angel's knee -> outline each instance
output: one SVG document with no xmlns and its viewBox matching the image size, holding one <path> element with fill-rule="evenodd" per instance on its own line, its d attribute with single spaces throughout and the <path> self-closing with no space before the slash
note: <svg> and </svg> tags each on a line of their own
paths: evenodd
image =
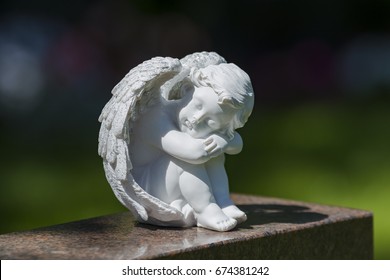
<svg viewBox="0 0 390 280">
<path fill-rule="evenodd" d="M 176 166 L 179 177 L 180 176 L 186 173 L 196 174 L 203 173 L 205 170 L 205 165 L 201 164 L 193 164 L 183 161 L 176 159 L 175 159 L 171 162 Z"/>
</svg>

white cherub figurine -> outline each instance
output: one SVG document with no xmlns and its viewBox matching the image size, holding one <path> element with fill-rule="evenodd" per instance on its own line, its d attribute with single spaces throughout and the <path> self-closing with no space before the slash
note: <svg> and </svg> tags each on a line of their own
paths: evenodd
<svg viewBox="0 0 390 280">
<path fill-rule="evenodd" d="M 228 180 L 224 166 L 224 154 L 238 154 L 242 148 L 242 139 L 235 130 L 245 124 L 253 108 L 254 99 L 252 86 L 248 75 L 234 64 L 227 64 L 225 60 L 215 53 L 202 52 L 190 55 L 180 60 L 169 58 L 155 58 L 145 62 L 130 71 L 126 76 L 113 90 L 113 97 L 105 107 L 99 119 L 102 123 L 99 138 L 99 153 L 103 158 L 107 178 L 117 197 L 142 222 L 159 225 L 188 227 L 194 225 L 218 231 L 227 231 L 246 220 L 246 215 L 234 205 L 229 196 Z"/>
</svg>

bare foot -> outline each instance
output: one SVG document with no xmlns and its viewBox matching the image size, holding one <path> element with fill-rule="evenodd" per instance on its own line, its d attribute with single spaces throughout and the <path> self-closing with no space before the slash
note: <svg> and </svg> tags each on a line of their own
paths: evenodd
<svg viewBox="0 0 390 280">
<path fill-rule="evenodd" d="M 220 207 L 215 203 L 210 203 L 203 211 L 203 212 L 197 215 L 197 224 L 198 226 L 217 231 L 227 231 L 232 229 L 237 225 L 237 221 L 225 215 Z"/>
<path fill-rule="evenodd" d="M 170 207 L 171 206 L 175 208 L 180 211 L 182 211 L 182 208 L 185 206 L 186 202 L 182 199 L 177 199 L 173 201 L 170 203 Z"/>
<path fill-rule="evenodd" d="M 239 223 L 245 222 L 247 219 L 247 215 L 236 206 L 235 205 L 232 205 L 222 208 L 223 213 L 229 217 L 234 219 Z"/>
<path fill-rule="evenodd" d="M 196 225 L 195 217 L 194 215 L 194 211 L 192 207 L 182 199 L 178 199 L 174 201 L 169 205 L 175 208 L 184 214 L 184 221 L 185 225 L 184 226 L 188 227 Z"/>
<path fill-rule="evenodd" d="M 187 202 L 182 209 L 182 213 L 184 214 L 184 219 L 186 226 L 192 226 L 196 225 L 195 214 L 193 209 Z"/>
</svg>

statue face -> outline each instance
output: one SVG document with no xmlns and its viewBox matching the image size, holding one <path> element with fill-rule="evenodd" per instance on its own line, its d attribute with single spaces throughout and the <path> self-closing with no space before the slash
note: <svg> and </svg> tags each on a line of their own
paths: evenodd
<svg viewBox="0 0 390 280">
<path fill-rule="evenodd" d="M 180 130 L 190 135 L 195 138 L 203 138 L 217 132 L 223 132 L 228 126 L 237 112 L 237 110 L 227 105 L 219 104 L 218 101 L 218 96 L 211 87 L 195 87 L 193 90 L 192 98 L 179 112 L 178 119 Z"/>
</svg>

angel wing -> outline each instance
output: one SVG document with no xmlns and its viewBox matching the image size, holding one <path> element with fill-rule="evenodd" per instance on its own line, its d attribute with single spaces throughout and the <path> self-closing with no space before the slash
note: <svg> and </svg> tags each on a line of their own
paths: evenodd
<svg viewBox="0 0 390 280">
<path fill-rule="evenodd" d="M 167 91 L 165 98 L 169 99 L 169 93 L 174 86 L 187 76 L 191 68 L 202 68 L 211 64 L 218 64 L 226 61 L 216 53 L 193 53 L 180 60 L 168 57 L 156 57 L 142 63 L 134 68 L 116 85 L 112 91 L 113 96 L 103 109 L 99 119 L 101 126 L 99 136 L 98 153 L 102 157 L 106 177 L 117 198 L 124 206 L 128 208 L 139 221 L 160 225 L 167 225 L 167 220 L 171 226 L 187 226 L 183 213 L 167 204 L 143 190 L 134 179 L 131 173 L 132 167 L 129 151 L 130 137 L 130 131 L 133 123 L 142 115 L 143 111 L 156 102 Z"/>
<path fill-rule="evenodd" d="M 186 56 L 180 60 L 180 61 L 184 68 L 196 68 L 198 69 L 207 67 L 209 65 L 217 65 L 221 63 L 226 63 L 226 61 L 223 57 L 218 54 L 214 52 L 197 52 Z"/>
</svg>

